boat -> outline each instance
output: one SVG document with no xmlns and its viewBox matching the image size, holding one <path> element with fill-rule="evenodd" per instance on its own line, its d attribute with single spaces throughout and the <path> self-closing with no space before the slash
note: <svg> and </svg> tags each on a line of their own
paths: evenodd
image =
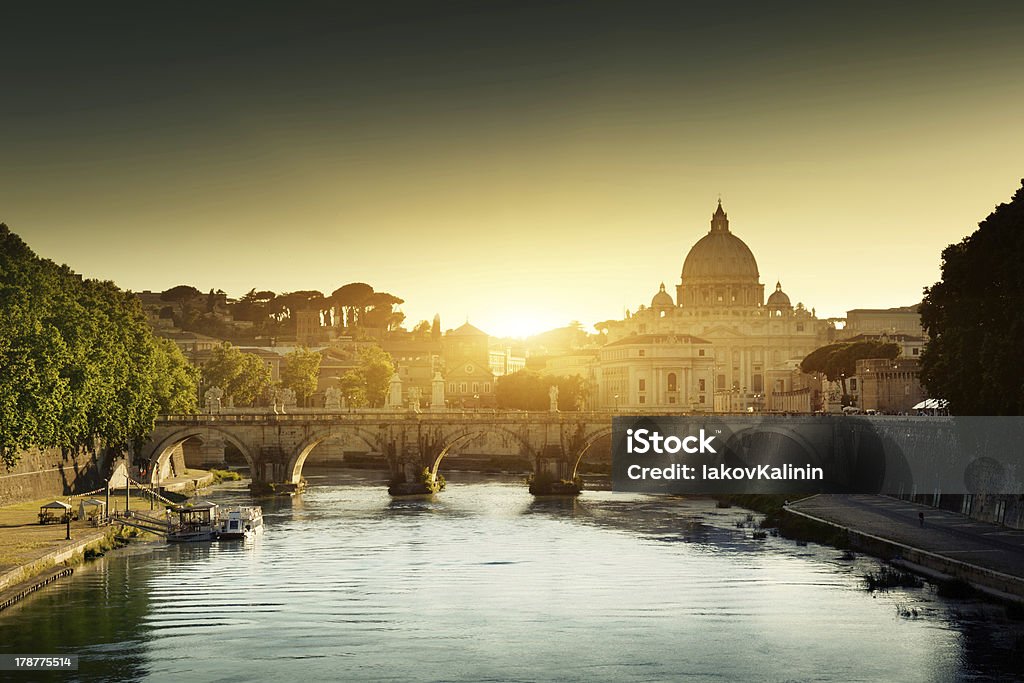
<svg viewBox="0 0 1024 683">
<path fill-rule="evenodd" d="M 263 527 L 262 509 L 258 506 L 238 506 L 222 510 L 218 517 L 217 536 L 218 540 L 234 540 L 251 538 L 262 531 Z"/>
<path fill-rule="evenodd" d="M 199 502 L 170 508 L 171 515 L 178 515 L 178 521 L 169 525 L 167 536 L 168 542 L 194 542 L 213 541 L 217 536 L 217 505 L 206 501 Z"/>
</svg>

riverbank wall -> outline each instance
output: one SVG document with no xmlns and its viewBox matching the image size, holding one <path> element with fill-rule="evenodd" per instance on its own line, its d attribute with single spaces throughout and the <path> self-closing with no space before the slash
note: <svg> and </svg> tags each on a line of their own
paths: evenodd
<svg viewBox="0 0 1024 683">
<path fill-rule="evenodd" d="M 847 547 L 895 563 L 913 571 L 919 569 L 929 578 L 940 579 L 958 579 L 966 582 L 978 590 L 1000 599 L 1011 599 L 1024 602 L 1024 579 L 978 565 L 924 550 L 797 510 L 788 506 L 783 509 L 785 513 L 841 535 Z"/>
<path fill-rule="evenodd" d="M 0 465 L 0 506 L 52 497 L 62 497 L 94 490 L 104 485 L 102 474 L 107 466 L 106 459 L 99 449 L 83 449 L 76 451 L 57 449 L 30 449 L 20 453 L 18 462 L 10 470 Z"/>
<path fill-rule="evenodd" d="M 57 576 L 51 576 L 55 570 L 77 564 L 89 550 L 101 551 L 113 546 L 118 527 L 111 526 L 88 532 L 16 568 L 0 574 L 0 610 L 36 588 L 35 584 L 48 582 Z"/>
</svg>

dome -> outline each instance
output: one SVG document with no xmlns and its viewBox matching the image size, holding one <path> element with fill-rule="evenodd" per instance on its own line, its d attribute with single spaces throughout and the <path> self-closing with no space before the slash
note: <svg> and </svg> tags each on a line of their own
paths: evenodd
<svg viewBox="0 0 1024 683">
<path fill-rule="evenodd" d="M 664 283 L 661 283 L 659 292 L 652 298 L 651 304 L 651 308 L 657 308 L 670 307 L 674 306 L 674 302 L 671 296 L 666 291 Z"/>
<path fill-rule="evenodd" d="M 790 298 L 782 291 L 780 282 L 777 282 L 776 289 L 769 297 L 766 305 L 770 307 L 787 307 L 791 306 Z"/>
<path fill-rule="evenodd" d="M 712 218 L 710 231 L 691 248 L 685 259 L 681 275 L 683 284 L 702 281 L 757 282 L 759 277 L 756 261 L 751 251 L 744 242 L 729 231 L 727 215 L 719 202 L 718 207 Z"/>
</svg>

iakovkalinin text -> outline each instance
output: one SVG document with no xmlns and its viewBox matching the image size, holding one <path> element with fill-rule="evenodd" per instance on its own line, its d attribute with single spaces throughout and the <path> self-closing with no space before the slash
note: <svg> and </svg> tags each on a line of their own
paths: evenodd
<svg viewBox="0 0 1024 683">
<path fill-rule="evenodd" d="M 698 477 L 698 466 L 676 463 L 666 467 L 644 467 L 634 463 L 627 468 L 627 476 L 633 480 L 775 480 L 824 480 L 823 468 L 808 465 L 796 466 L 786 463 L 779 466 L 762 465 L 745 467 L 729 467 L 724 464 L 713 465 L 701 464 Z M 683 453 L 690 454 L 717 453 L 713 445 L 714 435 L 707 435 L 702 428 L 697 436 L 692 435 L 681 438 L 675 435 L 663 436 L 658 432 L 645 429 L 627 429 L 627 454 L 654 454 L 658 455 Z"/>
</svg>

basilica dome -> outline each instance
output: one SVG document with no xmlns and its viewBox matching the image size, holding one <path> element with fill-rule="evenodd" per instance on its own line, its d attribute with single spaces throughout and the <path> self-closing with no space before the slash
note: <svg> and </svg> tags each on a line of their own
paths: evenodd
<svg viewBox="0 0 1024 683">
<path fill-rule="evenodd" d="M 742 240 L 730 232 L 727 215 L 719 202 L 717 210 L 712 216 L 711 230 L 692 247 L 685 259 L 681 275 L 683 284 L 710 281 L 741 283 L 756 283 L 759 278 L 758 268 L 752 252 Z"/>
<path fill-rule="evenodd" d="M 791 306 L 791 301 L 787 294 L 782 290 L 780 282 L 777 282 L 776 289 L 769 297 L 766 304 L 770 307 L 787 307 Z"/>
<path fill-rule="evenodd" d="M 675 306 L 672 297 L 666 291 L 664 283 L 661 283 L 659 292 L 652 298 L 651 304 L 651 308 L 662 308 Z"/>
</svg>

